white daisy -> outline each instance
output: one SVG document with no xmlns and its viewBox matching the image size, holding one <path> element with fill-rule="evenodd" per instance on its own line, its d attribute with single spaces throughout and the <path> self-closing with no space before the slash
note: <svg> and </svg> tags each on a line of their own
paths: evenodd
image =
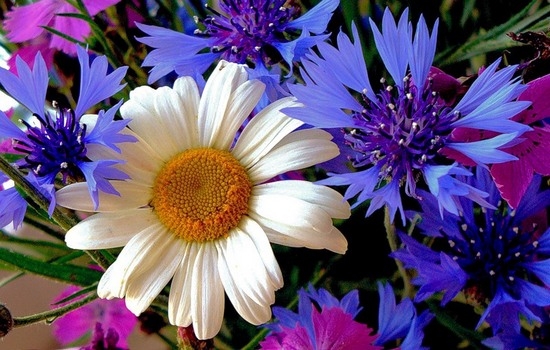
<svg viewBox="0 0 550 350">
<path fill-rule="evenodd" d="M 296 247 L 322 248 L 343 254 L 347 248 L 346 238 L 333 226 L 332 218 L 349 218 L 350 207 L 339 193 L 327 187 L 304 181 L 265 181 L 285 172 L 304 168 L 334 158 L 339 152 L 328 133 L 314 129 L 293 131 L 303 124 L 279 112 L 284 107 L 299 106 L 291 97 L 270 104 L 250 121 L 234 143 L 235 135 L 262 95 L 265 84 L 255 80 L 249 81 L 244 66 L 221 61 L 207 82 L 201 98 L 195 81 L 188 77 L 179 78 L 172 88 L 140 87 L 131 92 L 130 98 L 121 108 L 122 117 L 131 119 L 129 133 L 137 138 L 139 142 L 123 144 L 121 157 L 125 162 L 121 167 L 133 180 L 111 182 L 121 196 L 101 194 L 97 212 L 72 228 L 66 235 L 67 246 L 77 249 L 103 249 L 125 246 L 100 280 L 97 294 L 103 298 L 126 298 L 127 308 L 137 315 L 145 310 L 171 279 L 168 306 L 169 323 L 184 327 L 192 324 L 198 339 L 213 338 L 221 328 L 224 310 L 224 291 L 240 315 L 250 323 L 258 325 L 269 321 L 276 290 L 283 286 L 282 275 L 269 242 Z M 57 200 L 60 205 L 81 211 L 95 211 L 85 183 L 77 183 L 59 190 Z M 90 157 L 105 156 L 98 150 L 90 150 Z"/>
</svg>

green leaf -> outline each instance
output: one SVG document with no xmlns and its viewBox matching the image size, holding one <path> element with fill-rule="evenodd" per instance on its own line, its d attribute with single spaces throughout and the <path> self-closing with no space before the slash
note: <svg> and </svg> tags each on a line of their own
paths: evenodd
<svg viewBox="0 0 550 350">
<path fill-rule="evenodd" d="M 34 274 L 53 279 L 59 281 L 75 285 L 84 286 L 88 286 L 96 282 L 101 278 L 102 274 L 101 272 L 80 266 L 68 264 L 53 264 L 49 262 L 41 261 L 13 251 L 4 248 L 0 248 L 0 262 L 13 266 L 25 272 Z"/>
<path fill-rule="evenodd" d="M 41 26 L 43 29 L 53 34 L 61 37 L 73 43 L 75 43 L 81 45 L 85 47 L 86 45 L 86 43 L 78 40 L 57 30 L 53 28 L 45 26 Z"/>
<path fill-rule="evenodd" d="M 505 49 L 520 45 L 508 37 L 505 33 L 514 32 L 535 31 L 546 28 L 550 25 L 550 6 L 546 6 L 533 13 L 529 13 L 538 0 L 534 0 L 521 11 L 511 18 L 505 23 L 490 30 L 485 33 L 481 33 L 458 48 L 452 47 L 436 56 L 435 61 L 438 66 L 444 66 L 474 57 L 486 54 L 490 52 L 501 51 Z"/>
</svg>

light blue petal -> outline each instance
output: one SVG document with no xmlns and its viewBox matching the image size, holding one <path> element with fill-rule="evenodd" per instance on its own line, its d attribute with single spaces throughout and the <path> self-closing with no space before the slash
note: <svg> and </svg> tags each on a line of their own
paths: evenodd
<svg viewBox="0 0 550 350">
<path fill-rule="evenodd" d="M 381 345 L 391 340 L 396 340 L 405 337 L 408 332 L 416 312 L 411 300 L 407 298 L 403 299 L 399 305 L 396 305 L 395 295 L 392 288 L 389 284 L 382 285 L 382 283 L 378 281 L 378 291 L 380 299 L 378 321 L 378 337 L 374 343 L 376 345 Z"/>
<path fill-rule="evenodd" d="M 98 113 L 97 121 L 93 129 L 85 136 L 85 144 L 89 144 L 94 143 L 103 145 L 112 149 L 120 153 L 120 149 L 115 144 L 125 142 L 136 142 L 137 140 L 133 135 L 119 134 L 127 125 L 132 119 L 114 120 L 116 111 L 117 111 L 123 102 L 122 99 L 119 103 L 112 107 L 106 112 L 102 110 Z"/>
<path fill-rule="evenodd" d="M 454 110 L 460 111 L 464 116 L 470 113 L 497 91 L 511 83 L 510 78 L 511 80 L 517 68 L 515 65 L 506 67 L 496 71 L 501 61 L 502 60 L 498 59 L 487 67 L 474 82 L 463 97 L 459 103 L 455 106 Z"/>
<path fill-rule="evenodd" d="M 90 67 L 88 54 L 85 49 L 77 45 L 77 53 L 80 64 L 81 77 L 79 98 L 75 110 L 75 116 L 79 119 L 89 108 L 106 99 L 123 89 L 126 84 L 120 84 L 126 73 L 128 67 L 120 67 L 108 74 L 108 62 L 106 56 L 99 56 L 94 59 Z"/>
<path fill-rule="evenodd" d="M 42 56 L 39 51 L 35 56 L 34 65 L 32 71 L 28 65 L 18 55 L 16 58 L 16 63 L 18 75 L 15 74 L 6 69 L 0 67 L 0 83 L 9 95 L 32 112 L 44 118 L 44 107 L 49 80 L 47 68 Z"/>
<path fill-rule="evenodd" d="M 355 23 L 352 22 L 351 26 L 353 37 L 353 44 L 347 35 L 341 31 L 338 35 L 337 39 L 338 49 L 326 43 L 320 43 L 317 47 L 323 59 L 311 59 L 319 65 L 326 64 L 325 70 L 330 69 L 333 73 L 343 84 L 356 91 L 361 93 L 365 93 L 368 98 L 373 101 L 377 100 L 368 78 L 367 70 L 360 39 Z"/>
<path fill-rule="evenodd" d="M 12 122 L 8 116 L 2 111 L 0 111 L 0 138 L 11 138 L 16 139 L 22 141 L 30 142 L 25 132 L 24 132 Z"/>
<path fill-rule="evenodd" d="M 332 128 L 353 127 L 353 121 L 351 117 L 340 109 L 339 108 L 327 107 L 317 108 L 314 106 L 308 106 L 307 108 L 301 107 L 290 107 L 282 109 L 281 112 L 293 118 L 300 120 L 305 123 L 320 128 Z"/>
<path fill-rule="evenodd" d="M 343 86 L 332 72 L 323 70 L 324 67 L 321 67 L 308 60 L 303 60 L 302 62 L 304 69 L 311 80 L 315 84 L 308 84 L 307 86 L 291 84 L 288 86 L 291 93 L 296 96 L 299 102 L 303 103 L 307 106 L 314 105 L 318 107 L 322 106 L 333 107 L 360 111 L 364 108 L 347 89 Z"/>
<path fill-rule="evenodd" d="M 331 18 L 333 13 L 338 6 L 340 2 L 339 0 L 323 0 L 309 10 L 303 15 L 298 18 L 291 21 L 281 28 L 286 29 L 290 28 L 292 29 L 308 31 L 315 34 L 320 34 L 324 32 Z"/>
<path fill-rule="evenodd" d="M 408 7 L 404 10 L 397 26 L 389 8 L 386 8 L 382 20 L 382 34 L 378 29 L 370 17 L 369 20 L 373 33 L 376 46 L 383 61 L 387 69 L 397 86 L 403 87 L 403 79 L 406 75 L 408 63 L 408 56 L 409 46 L 411 45 L 412 29 L 408 20 Z"/>
<path fill-rule="evenodd" d="M 463 143 L 448 143 L 446 147 L 457 151 L 467 156 L 478 164 L 488 164 L 499 163 L 516 160 L 519 158 L 498 149 L 498 148 L 508 143 L 517 137 L 517 133 L 513 133 L 511 134 L 502 134 L 489 139 L 479 141 Z"/>
<path fill-rule="evenodd" d="M 519 134 L 532 129 L 527 125 L 522 124 L 509 119 L 511 118 L 531 105 L 531 101 L 513 101 L 524 89 L 525 86 L 520 84 L 520 81 L 498 89 L 472 111 L 467 114 L 463 114 L 462 110 L 457 107 L 453 110 L 462 113 L 463 117 L 452 123 L 451 127 L 463 127 L 474 128 L 502 133 L 518 132 Z"/>
<path fill-rule="evenodd" d="M 435 52 L 437 41 L 437 33 L 439 20 L 436 20 L 432 30 L 431 36 L 429 35 L 429 31 L 423 16 L 421 15 L 416 28 L 416 31 L 413 43 L 409 46 L 408 59 L 411 72 L 412 78 L 415 83 L 419 88 L 423 88 L 425 82 L 429 71 L 432 65 L 435 56 Z"/>
<path fill-rule="evenodd" d="M 306 52 L 312 47 L 325 40 L 330 36 L 326 35 L 311 36 L 307 31 L 303 31 L 300 36 L 296 39 L 292 41 L 284 42 L 273 42 L 272 46 L 276 48 L 290 68 L 289 73 L 285 77 L 289 77 L 293 74 L 294 62 L 297 62 L 301 57 L 305 56 Z"/>
</svg>

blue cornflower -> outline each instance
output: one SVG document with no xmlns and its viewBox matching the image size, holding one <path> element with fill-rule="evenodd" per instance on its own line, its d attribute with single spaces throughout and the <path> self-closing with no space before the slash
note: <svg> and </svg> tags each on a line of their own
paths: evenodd
<svg viewBox="0 0 550 350">
<path fill-rule="evenodd" d="M 417 317 L 415 309 L 410 299 L 404 299 L 396 305 L 395 295 L 391 286 L 387 284 L 378 283 L 378 289 L 380 298 L 379 315 L 379 334 L 372 334 L 373 330 L 366 325 L 353 321 L 362 309 L 359 305 L 359 295 L 357 290 L 351 291 L 340 300 L 331 295 L 326 289 L 315 290 L 310 284 L 307 290 L 301 289 L 298 293 L 299 297 L 298 314 L 285 308 L 279 307 L 274 307 L 273 312 L 278 321 L 264 326 L 272 331 L 260 345 L 262 349 L 345 349 L 370 350 L 383 349 L 382 345 L 402 338 L 401 349 L 405 350 L 422 349 L 423 329 L 432 318 L 432 315 L 426 312 Z"/>
<path fill-rule="evenodd" d="M 99 190 L 107 193 L 118 194 L 107 179 L 128 179 L 127 175 L 114 167 L 119 161 L 101 158 L 105 152 L 101 147 L 121 152 L 116 143 L 136 141 L 133 137 L 126 135 L 122 132 L 129 121 L 113 121 L 121 102 L 106 111 L 101 111 L 96 115 L 83 115 L 86 111 L 96 104 L 112 96 L 124 87 L 120 83 L 127 69 L 123 67 L 107 74 L 108 64 L 104 56 L 98 57 L 90 64 L 87 52 L 79 46 L 77 52 L 81 68 L 79 98 L 75 109 L 64 108 L 53 102 L 54 112 L 45 110 L 45 101 L 49 80 L 46 65 L 40 53 L 37 54 L 32 70 L 21 58 L 17 57 L 16 61 L 18 75 L 0 67 L 0 82 L 8 94 L 24 106 L 32 113 L 36 122 L 21 121 L 27 129 L 23 130 L 14 124 L 4 115 L 0 115 L 0 136 L 12 138 L 13 149 L 25 155 L 14 164 L 21 169 L 30 171 L 27 178 L 52 200 L 49 209 L 50 215 L 56 205 L 53 186 L 58 175 L 61 174 L 61 180 L 65 183 L 69 180 L 87 180 L 88 190 L 96 207 L 99 199 Z"/>
<path fill-rule="evenodd" d="M 12 223 L 14 230 L 20 227 L 23 221 L 26 210 L 27 203 L 17 191 L 10 179 L 4 174 L 0 172 L 0 228 L 4 227 Z"/>
<path fill-rule="evenodd" d="M 478 167 L 475 177 L 465 180 L 471 185 L 486 191 L 490 196 L 486 199 L 493 208 L 481 208 L 466 199 L 461 199 L 463 211 L 460 215 L 446 215 L 444 220 L 434 212 L 438 200 L 429 193 L 420 192 L 423 197 L 421 219 L 417 226 L 422 233 L 434 240 L 432 248 L 423 245 L 408 235 L 401 234 L 404 247 L 391 255 L 404 262 L 405 266 L 417 270 L 418 274 L 413 280 L 413 284 L 419 286 L 415 301 L 425 300 L 435 293 L 442 293 L 442 304 L 446 304 L 462 291 L 470 303 L 485 308 L 477 327 L 485 320 L 491 325 L 495 334 L 502 331 L 520 333 L 520 315 L 531 321 L 541 322 L 535 311 L 550 304 L 550 228 L 541 233 L 536 224 L 527 224 L 533 216 L 550 205 L 550 190 L 540 191 L 541 177 L 536 176 L 516 209 L 512 209 L 501 197 L 487 170 Z M 417 213 L 407 212 L 411 219 Z"/>
<path fill-rule="evenodd" d="M 188 75 L 196 76 L 201 74 L 218 59 L 236 63 L 247 64 L 254 70 L 253 77 L 269 76 L 268 68 L 284 60 L 292 70 L 293 62 L 297 62 L 309 48 L 326 39 L 329 35 L 321 35 L 325 30 L 333 12 L 339 4 L 339 0 L 324 0 L 300 17 L 300 8 L 284 0 L 219 0 L 220 13 L 208 6 L 209 15 L 203 19 L 195 19 L 201 28 L 196 30 L 193 36 L 160 27 L 141 24 L 137 24 L 139 28 L 150 36 L 138 38 L 139 41 L 155 49 L 144 59 L 143 66 L 153 67 L 148 80 L 151 84 L 174 70 L 180 76 Z"/>
<path fill-rule="evenodd" d="M 446 154 L 446 150 L 462 153 L 480 165 L 518 159 L 498 149 L 530 128 L 509 119 L 529 106 L 529 101 L 513 101 L 526 87 L 513 77 L 516 67 L 510 66 L 497 71 L 500 59 L 487 67 L 457 104 L 450 107 L 433 87 L 429 72 L 434 59 L 438 21 L 434 25 L 431 35 L 423 17 L 419 19 L 413 41 L 412 24 L 407 21 L 408 8 L 396 24 L 390 11 L 386 8 L 382 22 L 383 34 L 370 19 L 376 46 L 393 82 L 382 79 L 374 89 L 369 81 L 357 28 L 352 26 L 353 42 L 342 32 L 338 35 L 336 48 L 325 42 L 317 44 L 319 54 L 312 51 L 302 59 L 303 68 L 301 72 L 306 85 L 292 84 L 289 89 L 307 108 L 287 108 L 283 112 L 318 128 L 342 128 L 345 135 L 344 148 L 351 147 L 354 152 L 351 162 L 357 172 L 338 174 L 330 173 L 324 184 L 333 185 L 349 185 L 345 194 L 347 200 L 356 196 L 356 205 L 371 199 L 368 215 L 385 204 L 389 207 L 392 221 L 398 209 L 405 222 L 401 190 L 408 196 L 419 199 L 416 184 L 422 181 L 438 199 L 441 215 L 444 210 L 457 214 L 459 209 L 458 196 L 464 196 L 481 203 L 486 194 L 456 179 L 456 175 L 472 175 Z M 488 140 L 464 143 L 453 141 L 452 131 L 460 127 L 496 131 L 498 135 Z"/>
</svg>

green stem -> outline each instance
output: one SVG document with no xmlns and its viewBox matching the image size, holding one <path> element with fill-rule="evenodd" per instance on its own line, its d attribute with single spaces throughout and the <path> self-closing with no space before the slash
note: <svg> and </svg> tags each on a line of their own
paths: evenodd
<svg viewBox="0 0 550 350">
<path fill-rule="evenodd" d="M 86 304 L 91 302 L 97 298 L 97 294 L 94 292 L 88 296 L 75 302 L 68 305 L 51 310 L 39 313 L 32 315 L 21 317 L 14 317 L 14 328 L 21 327 L 38 323 L 44 321 L 50 323 L 58 317 L 63 315 L 70 311 L 74 310 Z"/>
<path fill-rule="evenodd" d="M 384 206 L 384 226 L 385 226 L 388 243 L 392 252 L 395 252 L 398 248 L 397 242 L 397 238 L 395 226 L 391 220 L 388 206 Z M 403 293 L 403 297 L 412 297 L 413 288 L 412 287 L 409 276 L 402 263 L 402 262 L 397 259 L 394 259 L 398 269 L 400 275 L 403 281 L 404 286 Z"/>
<path fill-rule="evenodd" d="M 475 349 L 484 349 L 479 344 L 484 338 L 482 334 L 468 329 L 457 323 L 455 319 L 442 311 L 434 301 L 427 301 L 430 311 L 435 315 L 436 319 L 439 323 L 462 339 L 467 339 L 471 347 Z"/>
<path fill-rule="evenodd" d="M 20 187 L 41 209 L 47 212 L 50 202 L 33 184 L 29 182 L 19 170 L 15 168 L 6 160 L 2 157 L 0 157 L 0 171 L 4 172 L 9 177 L 14 181 L 16 185 Z M 52 211 L 51 217 L 65 232 L 67 231 L 78 223 L 78 218 L 74 215 L 70 215 L 69 211 L 63 212 L 57 208 Z M 112 263 L 99 251 L 85 251 L 98 265 L 105 269 Z"/>
</svg>

